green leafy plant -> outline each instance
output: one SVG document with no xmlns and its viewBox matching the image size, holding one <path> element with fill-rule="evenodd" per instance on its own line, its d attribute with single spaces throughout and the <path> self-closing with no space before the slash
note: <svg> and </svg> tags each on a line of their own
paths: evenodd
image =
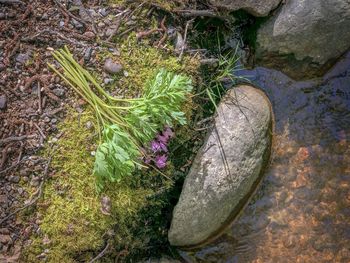
<svg viewBox="0 0 350 263">
<path fill-rule="evenodd" d="M 175 74 L 164 69 L 159 70 L 156 76 L 147 83 L 144 88 L 144 94 L 139 98 L 125 99 L 127 98 L 115 98 L 107 93 L 90 73 L 77 63 L 69 51 L 67 47 L 54 52 L 53 56 L 62 67 L 63 73 L 57 70 L 54 66 L 49 64 L 50 68 L 75 90 L 83 99 L 91 105 L 95 112 L 100 134 L 100 144 L 97 149 L 94 170 L 98 189 L 102 190 L 104 183 L 107 181 L 115 182 L 120 180 L 125 176 L 131 175 L 136 167 L 144 165 L 140 163 L 142 155 L 141 147 L 149 142 L 154 138 L 156 134 L 166 126 L 172 126 L 176 122 L 183 125 L 186 121 L 184 114 L 181 110 L 181 106 L 188 98 L 192 89 L 191 79 L 185 76 Z"/>
</svg>

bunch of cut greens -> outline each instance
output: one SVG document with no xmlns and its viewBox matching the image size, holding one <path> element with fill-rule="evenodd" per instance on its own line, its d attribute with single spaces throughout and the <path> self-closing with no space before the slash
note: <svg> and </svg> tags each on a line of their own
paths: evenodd
<svg viewBox="0 0 350 263">
<path fill-rule="evenodd" d="M 160 131 L 166 126 L 172 127 L 174 122 L 184 125 L 186 121 L 184 114 L 181 110 L 181 106 L 188 98 L 192 89 L 191 79 L 185 76 L 175 74 L 164 69 L 159 70 L 155 77 L 147 83 L 144 89 L 144 94 L 139 98 L 125 99 L 127 98 L 116 98 L 107 93 L 89 72 L 76 62 L 66 46 L 65 48 L 54 52 L 53 55 L 62 68 L 64 73 L 59 72 L 54 66 L 49 64 L 50 68 L 75 90 L 85 101 L 91 105 L 95 112 L 100 136 L 100 144 L 96 152 L 96 156 L 94 168 L 98 190 L 102 190 L 105 182 L 109 181 L 113 182 L 118 181 L 125 176 L 131 175 L 137 166 L 143 166 L 140 162 L 142 155 L 141 147 L 151 141 L 156 135 Z"/>
</svg>

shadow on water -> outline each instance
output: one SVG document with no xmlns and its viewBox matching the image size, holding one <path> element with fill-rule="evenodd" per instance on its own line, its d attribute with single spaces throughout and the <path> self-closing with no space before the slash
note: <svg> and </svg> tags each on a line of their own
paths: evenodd
<svg viewBox="0 0 350 263">
<path fill-rule="evenodd" d="M 252 83 L 265 91 L 272 103 L 276 122 L 274 138 L 273 160 L 263 180 L 262 185 L 240 217 L 225 233 L 221 238 L 214 243 L 191 253 L 182 253 L 183 257 L 189 261 L 196 262 L 340 262 L 350 262 L 350 52 L 334 66 L 335 67 L 322 78 L 313 81 L 297 82 L 276 71 L 259 67 L 255 69 L 241 71 L 240 75 L 248 76 Z"/>
</svg>

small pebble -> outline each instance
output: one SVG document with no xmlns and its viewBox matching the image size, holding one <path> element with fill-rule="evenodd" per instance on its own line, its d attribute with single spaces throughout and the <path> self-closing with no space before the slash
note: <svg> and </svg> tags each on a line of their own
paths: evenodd
<svg viewBox="0 0 350 263">
<path fill-rule="evenodd" d="M 65 94 L 65 90 L 61 88 L 57 88 L 52 91 L 56 96 L 61 97 Z"/>
<path fill-rule="evenodd" d="M 20 181 L 20 177 L 18 176 L 11 176 L 8 178 L 8 182 L 9 181 L 13 183 L 18 183 Z"/>
<path fill-rule="evenodd" d="M 89 131 L 92 127 L 93 126 L 91 121 L 88 121 L 85 126 L 86 126 L 86 127 Z"/>
<path fill-rule="evenodd" d="M 60 27 L 63 27 L 65 25 L 64 21 L 60 21 L 59 24 Z"/>
<path fill-rule="evenodd" d="M 100 10 L 99 8 L 99 12 L 103 17 L 107 16 L 108 13 L 107 12 L 105 8 L 101 8 Z"/>
<path fill-rule="evenodd" d="M 85 63 L 89 62 L 90 59 L 92 54 L 92 49 L 93 48 L 89 47 L 85 50 L 84 57 L 84 61 Z"/>
<path fill-rule="evenodd" d="M 104 66 L 104 70 L 109 73 L 114 74 L 120 72 L 123 68 L 124 67 L 120 64 L 113 61 L 113 60 L 109 58 L 107 59 L 106 60 Z"/>
<path fill-rule="evenodd" d="M 104 84 L 106 84 L 106 85 L 113 82 L 113 79 L 109 78 L 105 78 L 104 80 Z"/>
<path fill-rule="evenodd" d="M 41 18 L 43 20 L 48 20 L 48 18 L 49 18 L 47 13 L 44 13 Z"/>
<path fill-rule="evenodd" d="M 82 35 L 90 39 L 94 39 L 95 38 L 95 34 L 93 32 L 89 31 L 86 32 Z"/>
<path fill-rule="evenodd" d="M 105 23 L 101 22 L 100 22 L 96 25 L 99 27 L 104 27 L 105 25 Z"/>
<path fill-rule="evenodd" d="M 21 53 L 17 55 L 15 60 L 17 60 L 15 61 L 21 64 L 24 64 L 28 61 L 30 57 L 29 54 L 23 54 Z"/>
</svg>

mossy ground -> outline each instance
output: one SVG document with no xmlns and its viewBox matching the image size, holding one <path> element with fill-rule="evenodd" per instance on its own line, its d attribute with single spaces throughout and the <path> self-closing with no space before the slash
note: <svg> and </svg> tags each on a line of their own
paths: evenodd
<svg viewBox="0 0 350 263">
<path fill-rule="evenodd" d="M 169 166 L 162 172 L 150 169 L 137 171 L 133 177 L 125 178 L 119 183 L 108 185 L 102 193 L 97 193 L 95 185 L 95 179 L 92 173 L 94 158 L 91 153 L 97 149 L 98 137 L 93 112 L 87 107 L 79 114 L 73 107 L 68 110 L 66 119 L 60 124 L 59 129 L 63 134 L 55 144 L 56 150 L 52 156 L 51 170 L 53 171 L 52 175 L 45 185 L 43 196 L 37 206 L 35 213 L 40 220 L 40 231 L 32 235 L 30 244 L 25 249 L 23 256 L 23 262 L 38 262 L 38 256 L 43 255 L 47 262 L 87 262 L 95 256 L 109 243 L 110 247 L 108 254 L 101 262 L 112 262 L 115 257 L 122 257 L 124 261 L 133 261 L 140 258 L 174 253 L 167 242 L 167 230 L 169 226 L 171 211 L 178 197 L 182 182 L 189 164 L 189 157 L 194 154 L 191 150 L 194 146 L 195 140 L 193 136 L 194 131 L 187 127 L 176 128 L 176 137 L 171 144 Z M 193 78 L 194 83 L 198 83 L 199 63 L 196 57 L 183 56 L 183 61 L 179 61 L 177 56 L 153 46 L 146 40 L 138 42 L 134 34 L 130 34 L 128 37 L 118 42 L 120 56 L 113 56 L 109 53 L 107 47 L 96 54 L 97 60 L 102 63 L 106 57 L 111 57 L 121 63 L 124 68 L 124 74 L 112 76 L 116 80 L 107 89 L 113 92 L 116 88 L 126 97 L 134 97 L 140 94 L 145 83 L 150 78 L 162 67 L 174 72 L 186 74 Z M 101 199 L 105 196 L 111 199 L 110 215 L 103 214 L 101 210 Z M 188 103 L 183 107 L 189 119 L 195 107 L 190 98 Z M 87 122 L 93 123 L 92 128 L 87 128 Z M 44 151 L 43 155 L 47 155 L 48 151 Z"/>
</svg>

